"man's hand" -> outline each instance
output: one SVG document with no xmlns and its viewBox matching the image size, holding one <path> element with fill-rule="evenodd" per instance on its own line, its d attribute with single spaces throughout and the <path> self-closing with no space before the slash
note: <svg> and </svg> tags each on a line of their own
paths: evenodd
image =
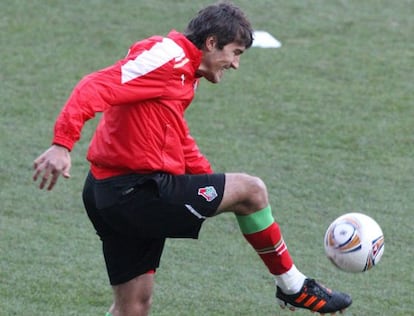
<svg viewBox="0 0 414 316">
<path fill-rule="evenodd" d="M 68 149 L 64 147 L 57 145 L 53 145 L 37 158 L 34 161 L 33 167 L 34 169 L 33 180 L 36 181 L 41 175 L 41 180 L 39 186 L 40 189 L 43 189 L 47 184 L 47 190 L 52 190 L 61 174 L 65 178 L 70 178 L 71 158 Z"/>
</svg>

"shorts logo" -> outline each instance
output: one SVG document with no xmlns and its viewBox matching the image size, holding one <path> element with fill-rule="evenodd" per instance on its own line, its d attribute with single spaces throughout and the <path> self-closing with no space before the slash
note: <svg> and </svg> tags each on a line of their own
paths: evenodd
<svg viewBox="0 0 414 316">
<path fill-rule="evenodd" d="M 214 187 L 212 186 L 206 186 L 208 187 L 200 188 L 198 190 L 198 195 L 200 195 L 204 197 L 208 202 L 210 202 L 215 199 L 218 195 Z"/>
</svg>

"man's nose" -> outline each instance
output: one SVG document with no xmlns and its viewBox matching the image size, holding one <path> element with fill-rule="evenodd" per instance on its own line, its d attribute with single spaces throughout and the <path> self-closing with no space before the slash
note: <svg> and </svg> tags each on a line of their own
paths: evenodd
<svg viewBox="0 0 414 316">
<path fill-rule="evenodd" d="M 238 56 L 235 56 L 231 64 L 231 67 L 234 69 L 238 69 L 239 67 L 240 60 L 240 56 L 236 55 Z"/>
</svg>

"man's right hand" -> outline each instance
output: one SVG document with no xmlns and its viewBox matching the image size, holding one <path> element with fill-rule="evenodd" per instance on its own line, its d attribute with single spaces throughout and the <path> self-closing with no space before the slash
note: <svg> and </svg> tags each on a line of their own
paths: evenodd
<svg viewBox="0 0 414 316">
<path fill-rule="evenodd" d="M 47 190 L 52 190 L 61 174 L 65 178 L 70 178 L 71 158 L 68 149 L 62 146 L 57 145 L 53 145 L 37 158 L 34 161 L 33 167 L 34 169 L 33 180 L 36 181 L 40 176 L 41 180 L 39 186 L 40 189 L 47 187 Z"/>
</svg>

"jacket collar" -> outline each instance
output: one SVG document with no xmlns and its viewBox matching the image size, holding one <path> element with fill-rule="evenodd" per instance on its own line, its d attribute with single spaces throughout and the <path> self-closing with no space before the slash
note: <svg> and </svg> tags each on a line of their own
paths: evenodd
<svg viewBox="0 0 414 316">
<path fill-rule="evenodd" d="M 201 63 L 202 56 L 203 54 L 201 50 L 199 49 L 181 33 L 175 30 L 171 30 L 167 36 L 169 38 L 173 40 L 181 47 L 182 47 L 186 55 L 190 60 L 194 68 L 194 73 L 198 69 Z"/>
</svg>

